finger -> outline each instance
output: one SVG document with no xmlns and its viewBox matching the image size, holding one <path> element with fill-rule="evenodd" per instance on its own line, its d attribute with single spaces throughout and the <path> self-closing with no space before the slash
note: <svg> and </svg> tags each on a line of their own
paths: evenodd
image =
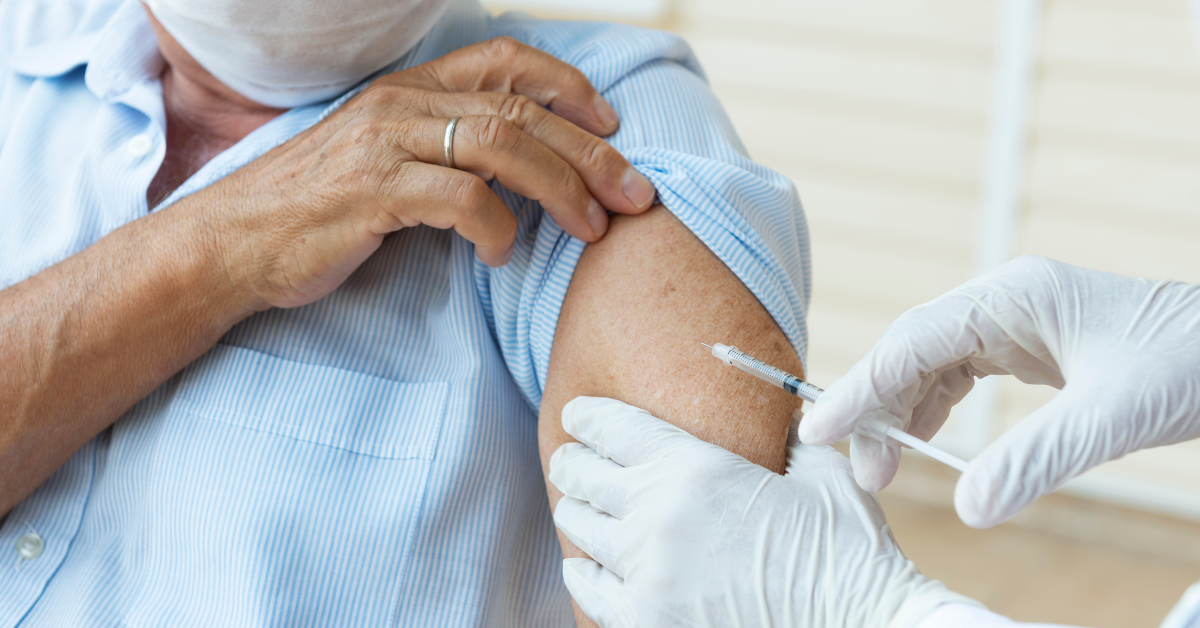
<svg viewBox="0 0 1200 628">
<path fill-rule="evenodd" d="M 637 625 L 636 621 L 623 612 L 626 606 L 620 602 L 627 595 L 623 580 L 594 561 L 584 558 L 568 558 L 563 561 L 564 582 L 572 597 L 587 616 L 603 628 L 631 628 Z"/>
<path fill-rule="evenodd" d="M 850 461 L 838 451 L 829 446 L 812 446 L 796 443 L 790 446 L 788 450 L 786 475 L 801 474 L 816 475 L 832 472 L 840 474 L 847 478 L 854 477 Z"/>
<path fill-rule="evenodd" d="M 440 229 L 453 229 L 464 238 L 474 244 L 476 253 L 482 261 L 493 267 L 503 265 L 511 258 L 517 227 L 516 219 L 506 205 L 494 194 L 483 180 L 470 173 L 412 161 L 403 164 L 396 177 L 390 179 L 393 187 L 387 191 L 393 203 L 384 209 L 392 224 L 374 225 L 378 233 L 388 233 L 401 227 L 423 224 Z"/>
<path fill-rule="evenodd" d="M 930 387 L 923 395 L 921 401 L 914 407 L 911 419 L 906 427 L 906 431 L 919 438 L 928 442 L 940 429 L 948 418 L 951 409 L 961 401 L 972 389 L 976 379 L 969 371 L 967 365 L 963 364 L 938 373 L 935 380 Z"/>
<path fill-rule="evenodd" d="M 562 497 L 554 509 L 553 519 L 556 526 L 569 540 L 599 563 L 624 579 L 626 572 L 626 563 L 621 550 L 626 547 L 619 521 L 610 515 L 598 511 L 587 503 L 571 497 Z"/>
<path fill-rule="evenodd" d="M 974 314 L 974 301 L 952 293 L 907 313 L 890 326 L 876 346 L 843 377 L 832 384 L 820 397 L 799 428 L 800 439 L 807 444 L 831 444 L 851 434 L 859 418 L 871 410 L 882 409 L 906 417 L 920 400 L 917 396 L 923 376 L 927 377 L 945 367 L 962 361 L 981 350 L 982 341 L 977 332 L 982 326 L 995 327 L 995 322 Z"/>
<path fill-rule="evenodd" d="M 471 172 L 486 181 L 495 178 L 513 192 L 539 202 L 561 227 L 573 236 L 594 243 L 608 228 L 608 217 L 604 208 L 592 195 L 577 172 L 560 157 L 507 120 L 497 116 L 463 116 L 457 124 L 453 139 L 455 168 Z M 396 143 L 425 163 L 440 164 L 444 161 L 444 137 L 449 119 L 421 117 L 409 120 L 397 134 Z"/>
<path fill-rule="evenodd" d="M 1138 411 L 1117 399 L 1107 398 L 1102 391 L 1085 391 L 1068 387 L 999 438 L 972 461 L 957 483 L 955 494 L 955 506 L 961 520 L 973 528 L 988 528 L 1006 521 L 1042 496 L 1058 489 L 1069 480 L 1106 461 L 1117 458 L 1140 446 L 1133 434 L 1118 434 L 1119 427 Z"/>
<path fill-rule="evenodd" d="M 787 476 L 791 479 L 814 481 L 827 488 L 833 488 L 844 497 L 849 498 L 853 497 L 868 504 L 873 500 L 857 481 L 851 461 L 845 456 L 830 446 L 810 446 L 797 443 L 789 447 L 788 456 Z M 793 476 L 808 476 L 801 479 Z"/>
<path fill-rule="evenodd" d="M 850 448 L 850 458 L 854 473 L 855 480 L 862 489 L 873 494 L 881 490 L 889 484 L 894 477 L 900 461 L 900 446 L 896 441 L 885 437 L 881 439 L 856 431 L 851 437 Z"/>
<path fill-rule="evenodd" d="M 671 490 L 657 482 L 645 480 L 646 474 L 633 469 L 627 469 L 600 455 L 588 447 L 579 443 L 566 443 L 557 450 L 551 459 L 549 479 L 563 494 L 588 503 L 618 519 L 623 519 L 633 509 L 643 502 L 641 498 L 657 489 Z"/>
<path fill-rule="evenodd" d="M 598 397 L 578 397 L 564 406 L 562 413 L 563 428 L 566 432 L 595 451 L 600 455 L 628 468 L 645 463 L 674 451 L 712 447 L 678 428 L 652 416 L 646 411 L 617 400 Z"/>
<path fill-rule="evenodd" d="M 431 89 L 448 92 L 486 91 L 522 94 L 586 130 L 597 135 L 608 135 L 616 131 L 619 125 L 617 114 L 586 77 L 576 68 L 542 51 L 507 37 L 499 37 L 457 50 L 436 60 L 399 73 L 394 80 L 406 84 L 415 84 Z"/>
<path fill-rule="evenodd" d="M 627 214 L 639 214 L 651 206 L 656 195 L 653 184 L 633 167 L 621 154 L 606 141 L 570 122 L 548 111 L 526 96 L 517 94 L 487 93 L 431 93 L 426 98 L 426 107 L 431 116 L 448 118 L 465 115 L 498 116 L 508 120 L 559 156 L 578 173 L 594 196 L 606 209 Z"/>
</svg>

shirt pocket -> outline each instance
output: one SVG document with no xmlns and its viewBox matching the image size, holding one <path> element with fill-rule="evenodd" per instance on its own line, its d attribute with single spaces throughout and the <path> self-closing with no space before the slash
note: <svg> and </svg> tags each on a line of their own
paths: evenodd
<svg viewBox="0 0 1200 628">
<path fill-rule="evenodd" d="M 144 441 L 152 450 L 130 481 L 138 511 L 130 519 L 131 544 L 124 556 L 140 584 L 125 622 L 129 626 L 293 625 L 384 625 L 395 606 L 405 563 L 413 541 L 446 408 L 449 386 L 446 382 L 404 383 L 340 369 L 297 363 L 247 349 L 219 345 L 183 372 L 141 416 L 130 416 L 130 433 L 112 436 L 126 443 Z"/>
</svg>

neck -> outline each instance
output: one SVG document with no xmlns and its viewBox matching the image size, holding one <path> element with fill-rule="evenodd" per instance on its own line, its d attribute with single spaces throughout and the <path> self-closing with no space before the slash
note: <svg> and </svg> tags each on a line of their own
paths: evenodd
<svg viewBox="0 0 1200 628">
<path fill-rule="evenodd" d="M 172 120 L 194 133 L 203 135 L 209 139 L 231 145 L 239 141 L 251 132 L 285 111 L 249 101 L 222 85 L 220 91 L 205 82 L 191 78 L 187 73 L 178 71 L 168 64 L 162 76 L 163 98 L 169 121 Z"/>
<path fill-rule="evenodd" d="M 221 85 L 219 90 L 192 78 L 168 64 L 164 69 L 161 80 L 167 125 L 167 150 L 162 164 L 147 193 L 149 207 L 155 206 L 214 157 L 235 144 L 252 132 L 284 111 L 255 103 L 244 98 Z"/>
</svg>

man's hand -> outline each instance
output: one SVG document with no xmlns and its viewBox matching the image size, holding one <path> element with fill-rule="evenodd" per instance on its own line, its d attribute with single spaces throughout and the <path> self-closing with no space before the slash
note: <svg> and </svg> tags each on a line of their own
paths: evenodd
<svg viewBox="0 0 1200 628">
<path fill-rule="evenodd" d="M 600 205 L 628 215 L 645 211 L 653 201 L 654 188 L 599 136 L 617 130 L 616 116 L 582 74 L 568 65 L 510 39 L 497 39 L 455 52 L 433 62 L 382 78 L 320 123 L 223 180 L 162 210 L 120 227 L 81 252 L 0 293 L 0 478 L 0 515 L 20 502 L 83 446 L 166 380 L 212 347 L 234 325 L 256 310 L 307 304 L 331 292 L 380 245 L 385 234 L 418 223 L 457 230 L 476 245 L 479 256 L 492 265 L 505 262 L 517 227 L 513 216 L 484 183 L 494 176 L 515 192 L 537 199 L 568 232 L 592 242 L 604 232 L 608 220 Z M 454 146 L 457 171 L 440 166 L 446 122 L 461 115 Z"/>
<path fill-rule="evenodd" d="M 951 408 L 971 390 L 975 377 L 1011 373 L 1023 382 L 1061 387 L 1059 395 L 978 455 L 958 482 L 954 503 L 962 520 L 973 527 L 988 527 L 1006 520 L 1040 497 L 1094 466 L 1139 449 L 1177 443 L 1200 435 L 1200 286 L 1164 281 L 1158 283 L 1078 268 L 1043 258 L 1028 256 L 1013 261 L 903 315 L 885 333 L 877 345 L 849 373 L 826 390 L 799 429 L 805 443 L 826 444 L 847 436 L 863 414 L 882 408 L 906 421 L 908 432 L 927 440 L 943 425 Z M 896 471 L 898 457 L 875 446 L 858 448 L 851 446 L 858 483 L 872 492 L 886 486 Z"/>
<path fill-rule="evenodd" d="M 652 185 L 598 135 L 611 133 L 618 126 L 615 114 L 578 70 L 540 51 L 503 37 L 469 47 L 427 64 L 381 78 L 320 123 L 191 199 L 190 208 L 204 215 L 205 224 L 252 309 L 301 306 L 327 295 L 380 246 L 386 233 L 420 224 L 453 229 L 475 244 L 478 257 L 492 266 L 507 263 L 518 225 L 511 212 L 485 183 L 494 177 L 514 192 L 538 201 L 567 232 L 590 243 L 599 239 L 609 226 L 605 209 L 632 215 L 648 209 L 655 195 Z M 460 116 L 452 146 L 457 169 L 443 167 L 443 141 L 449 119 Z"/>
<path fill-rule="evenodd" d="M 891 628 L 911 627 L 943 602 L 971 602 L 921 575 L 898 549 L 876 500 L 856 485 L 845 458 L 830 448 L 794 444 L 789 451 L 787 474 L 782 476 L 699 439 L 632 406 L 612 399 L 580 397 L 563 407 L 563 428 L 581 442 L 562 445 L 551 458 L 549 479 L 565 494 L 553 512 L 557 527 L 592 558 L 567 558 L 563 573 L 568 588 L 583 611 L 604 628 L 648 626 L 775 626 Z"/>
</svg>

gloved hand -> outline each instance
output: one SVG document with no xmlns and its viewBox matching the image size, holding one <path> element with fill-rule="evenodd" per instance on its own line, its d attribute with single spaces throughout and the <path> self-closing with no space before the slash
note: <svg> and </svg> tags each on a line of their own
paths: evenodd
<svg viewBox="0 0 1200 628">
<path fill-rule="evenodd" d="M 580 397 L 563 407 L 564 429 L 582 443 L 566 443 L 551 457 L 549 478 L 564 494 L 554 513 L 555 523 L 569 539 L 595 559 L 569 558 L 563 564 L 566 586 L 585 613 L 603 627 L 730 626 L 910 628 L 942 603 L 971 601 L 922 576 L 897 546 L 877 502 L 854 483 L 847 460 L 832 448 L 792 445 L 784 477 L 699 439 L 636 408 L 612 399 Z"/>
<path fill-rule="evenodd" d="M 952 406 L 969 393 L 976 377 L 1009 373 L 1026 383 L 1052 385 L 1062 392 L 975 457 L 957 484 L 954 502 L 961 520 L 974 527 L 990 527 L 1011 517 L 1030 503 L 1092 467 L 1139 449 L 1176 443 L 1200 436 L 1200 287 L 1165 280 L 1158 283 L 1078 268 L 1043 258 L 1027 256 L 1015 260 L 903 315 L 886 331 L 876 346 L 845 376 L 827 388 L 799 428 L 800 439 L 807 444 L 827 444 L 847 436 L 864 413 L 881 408 L 901 418 L 911 434 L 927 440 L 943 425 Z M 859 485 L 873 492 L 890 483 L 898 463 L 898 450 L 858 437 L 852 444 L 852 459 Z"/>
</svg>

